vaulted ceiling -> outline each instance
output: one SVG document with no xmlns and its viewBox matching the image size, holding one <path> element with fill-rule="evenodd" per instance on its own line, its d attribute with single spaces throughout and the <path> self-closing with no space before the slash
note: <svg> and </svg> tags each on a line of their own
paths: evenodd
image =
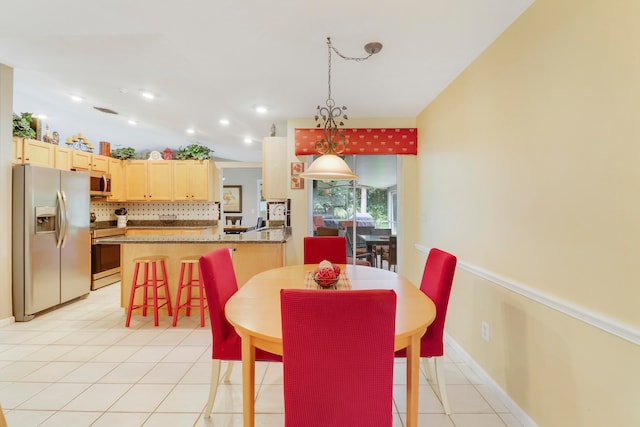
<svg viewBox="0 0 640 427">
<path fill-rule="evenodd" d="M 177 2 L 114 0 L 107 1 L 61 0 L 53 2 L 4 2 L 0 7 L 0 62 L 14 68 L 14 111 L 47 115 L 43 122 L 59 132 L 62 139 L 80 132 L 92 142 L 109 141 L 112 148 L 133 146 L 138 151 L 173 149 L 193 143 L 211 146 L 216 157 L 232 160 L 253 161 L 261 160 L 261 140 L 275 123 L 277 135 L 285 135 L 287 118 L 313 117 L 317 106 L 327 99 L 327 37 L 331 37 L 336 48 L 347 57 L 365 56 L 363 46 L 372 40 L 383 43 L 382 52 L 363 62 L 346 61 L 333 54 L 332 69 L 332 95 L 338 105 L 346 105 L 351 117 L 415 117 L 510 24 L 533 2 L 528 0 L 401 0 L 390 2 L 378 0 L 324 1 L 313 2 L 301 0 L 241 1 L 184 0 Z M 152 101 L 141 96 L 142 91 L 151 91 L 156 97 Z M 93 107 L 109 108 L 118 114 L 102 113 Z M 254 109 L 264 105 L 268 112 L 259 114 Z M 72 101 L 71 95 L 79 96 L 83 101 Z M 220 124 L 221 119 L 228 119 L 229 125 Z"/>
</svg>

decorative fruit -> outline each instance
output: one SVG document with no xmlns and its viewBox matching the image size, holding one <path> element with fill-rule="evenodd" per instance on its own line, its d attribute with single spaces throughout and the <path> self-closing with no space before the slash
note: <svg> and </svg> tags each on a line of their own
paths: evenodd
<svg viewBox="0 0 640 427">
<path fill-rule="evenodd" d="M 323 287 L 330 287 L 334 285 L 339 279 L 340 272 L 340 268 L 331 264 L 330 262 L 325 260 L 320 263 L 318 269 L 314 272 L 313 277 L 314 281 L 319 285 Z"/>
</svg>

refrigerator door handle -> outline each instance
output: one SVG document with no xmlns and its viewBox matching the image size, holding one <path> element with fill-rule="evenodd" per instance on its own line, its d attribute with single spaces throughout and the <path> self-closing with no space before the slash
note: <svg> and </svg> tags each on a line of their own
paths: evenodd
<svg viewBox="0 0 640 427">
<path fill-rule="evenodd" d="M 63 214 L 64 222 L 64 229 L 61 241 L 61 246 L 63 249 L 67 240 L 69 228 L 69 214 L 66 194 L 63 190 L 62 193 L 62 198 L 64 210 Z"/>
<path fill-rule="evenodd" d="M 64 213 L 63 211 L 64 207 L 64 203 L 62 195 L 60 191 L 56 191 L 57 207 L 56 240 L 56 247 L 60 248 L 63 242 L 63 238 L 65 227 L 66 227 Z"/>
</svg>

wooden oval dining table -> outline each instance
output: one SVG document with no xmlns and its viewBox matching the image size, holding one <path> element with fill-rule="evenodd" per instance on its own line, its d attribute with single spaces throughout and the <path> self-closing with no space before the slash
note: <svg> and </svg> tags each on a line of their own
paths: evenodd
<svg viewBox="0 0 640 427">
<path fill-rule="evenodd" d="M 282 336 L 280 302 L 280 290 L 287 288 L 318 288 L 310 279 L 309 274 L 317 268 L 317 264 L 289 266 L 270 270 L 255 275 L 230 298 L 225 307 L 225 315 L 242 339 L 242 357 L 243 421 L 245 427 L 254 427 L 255 363 L 255 349 L 259 348 L 282 356 Z M 358 290 L 391 289 L 395 291 L 397 297 L 395 335 L 395 350 L 407 348 L 406 390 L 407 416 L 405 426 L 410 427 L 417 427 L 418 408 L 419 360 L 420 339 L 435 317 L 436 311 L 435 306 L 431 300 L 406 278 L 394 272 L 366 266 L 354 265 L 340 265 L 343 275 L 336 288 Z"/>
</svg>

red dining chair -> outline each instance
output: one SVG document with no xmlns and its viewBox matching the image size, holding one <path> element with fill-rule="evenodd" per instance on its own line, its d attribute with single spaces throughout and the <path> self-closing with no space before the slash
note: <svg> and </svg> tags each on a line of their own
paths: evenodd
<svg viewBox="0 0 640 427">
<path fill-rule="evenodd" d="M 367 426 L 372 427 L 391 427 L 393 422 L 393 379 L 396 297 L 393 290 L 352 290 L 348 291 L 283 289 L 281 293 L 285 427 Z"/>
<path fill-rule="evenodd" d="M 210 251 L 199 258 L 200 280 L 203 280 L 208 306 L 213 340 L 212 351 L 212 368 L 209 398 L 205 407 L 204 417 L 210 417 L 218 386 L 221 360 L 230 360 L 224 378 L 224 382 L 229 382 L 232 366 L 232 361 L 241 361 L 241 338 L 225 317 L 224 310 L 225 304 L 238 289 L 236 277 L 230 253 L 228 248 L 221 248 Z M 256 348 L 256 360 L 282 361 L 281 356 L 275 355 Z"/>
<path fill-rule="evenodd" d="M 431 380 L 431 374 L 428 363 L 428 358 L 433 358 L 435 364 L 436 376 L 442 403 L 446 414 L 450 414 L 450 409 L 446 392 L 446 387 L 444 375 L 444 367 L 440 357 L 444 355 L 444 347 L 443 336 L 447 309 L 457 261 L 455 256 L 439 249 L 433 247 L 429 252 L 423 273 L 420 288 L 434 303 L 436 308 L 436 316 L 434 321 L 427 329 L 421 339 L 420 348 L 420 357 L 423 358 L 424 369 Z M 397 357 L 406 357 L 406 350 L 401 350 L 395 353 Z"/>
<path fill-rule="evenodd" d="M 344 236 L 313 236 L 311 237 L 304 237 L 304 264 L 317 264 L 324 260 L 328 260 L 332 263 L 339 264 L 346 264 L 346 241 Z"/>
</svg>

